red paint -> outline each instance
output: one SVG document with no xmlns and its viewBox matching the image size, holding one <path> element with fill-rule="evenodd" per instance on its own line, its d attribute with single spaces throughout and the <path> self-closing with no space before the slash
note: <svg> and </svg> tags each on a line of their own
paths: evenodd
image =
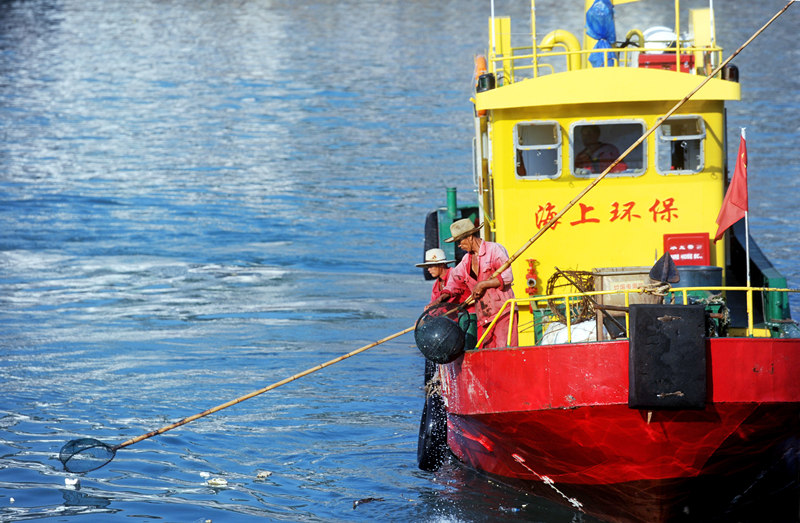
<svg viewBox="0 0 800 523">
<path fill-rule="evenodd" d="M 664 234 L 664 252 L 670 254 L 676 265 L 710 265 L 709 240 L 709 233 L 687 233 L 685 234 Z"/>
<path fill-rule="evenodd" d="M 704 410 L 655 410 L 648 424 L 648 412 L 628 408 L 628 344 L 626 340 L 507 349 L 485 349 L 471 352 L 443 367 L 443 389 L 448 410 L 449 444 L 456 457 L 479 470 L 511 478 L 536 479 L 512 457 L 517 453 L 536 474 L 549 477 L 558 484 L 609 485 L 640 481 L 671 481 L 717 473 L 729 474 L 750 465 L 751 459 L 790 434 L 800 415 L 800 381 L 793 370 L 800 368 L 800 341 L 783 339 L 712 338 L 707 342 L 709 374 L 707 406 Z"/>
<path fill-rule="evenodd" d="M 639 67 L 644 68 L 658 69 L 676 71 L 676 57 L 674 53 L 666 53 L 664 54 L 641 54 L 639 57 Z M 682 72 L 690 72 L 694 65 L 694 55 L 690 54 L 682 54 L 680 58 L 680 66 Z"/>
</svg>

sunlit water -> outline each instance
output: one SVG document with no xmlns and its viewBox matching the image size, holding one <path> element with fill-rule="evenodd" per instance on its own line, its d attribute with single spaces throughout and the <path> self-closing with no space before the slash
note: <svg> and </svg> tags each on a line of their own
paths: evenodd
<svg viewBox="0 0 800 523">
<path fill-rule="evenodd" d="M 203 419 L 120 450 L 109 465 L 79 477 L 64 472 L 56 454 L 72 438 L 93 437 L 113 445 L 266 386 L 411 326 L 430 291 L 414 264 L 421 256 L 424 213 L 444 203 L 444 187 L 458 187 L 462 202 L 472 199 L 470 152 L 472 55 L 483 51 L 489 2 L 272 2 L 32 0 L 0 3 L 0 521 L 36 518 L 181 521 L 308 520 L 478 521 L 515 518 L 548 521 L 572 521 L 573 512 L 490 482 L 452 464 L 433 475 L 416 469 L 417 432 L 423 399 L 422 360 L 409 334 Z M 797 6 L 738 57 L 744 102 L 729 106 L 729 136 L 747 126 L 750 163 L 751 230 L 793 288 L 800 285 L 797 200 L 800 87 L 795 73 Z M 732 51 L 784 4 L 774 0 L 751 7 L 719 0 L 715 4 L 720 43 Z M 542 27 L 565 13 L 553 0 L 536 4 Z M 652 6 L 669 26 L 671 6 Z M 503 10 L 524 18 L 528 2 Z M 647 12 L 647 1 L 628 10 L 634 18 Z M 577 33 L 581 25 L 566 18 L 563 25 Z"/>
</svg>

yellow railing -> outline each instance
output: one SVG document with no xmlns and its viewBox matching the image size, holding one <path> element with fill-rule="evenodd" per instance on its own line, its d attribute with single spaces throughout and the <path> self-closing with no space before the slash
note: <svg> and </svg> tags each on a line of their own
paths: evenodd
<svg viewBox="0 0 800 523">
<path fill-rule="evenodd" d="M 567 293 L 537 296 L 533 297 L 508 300 L 503 305 L 477 342 L 476 347 L 481 347 L 486 337 L 506 311 L 511 311 L 510 325 L 514 325 L 518 317 L 520 305 L 533 305 L 536 309 L 545 310 L 544 304 L 548 304 L 552 302 L 564 304 L 565 325 L 568 343 L 572 341 L 572 307 L 567 305 L 572 301 L 582 300 L 589 296 L 593 302 L 597 301 L 596 297 L 624 294 L 624 309 L 628 309 L 631 303 L 631 294 L 654 294 L 652 289 L 639 288 L 635 289 Z M 691 292 L 705 292 L 710 297 L 724 293 L 737 292 L 746 292 L 747 333 L 748 337 L 753 336 L 754 328 L 754 320 L 753 297 L 754 293 L 800 293 L 800 289 L 756 287 L 748 287 L 744 286 L 732 287 L 715 286 L 713 287 L 689 287 L 671 288 L 663 292 L 664 297 L 670 297 L 674 302 L 674 296 L 679 295 L 683 298 L 681 304 L 689 304 L 689 297 Z M 629 310 L 623 310 L 625 318 L 625 333 L 629 332 Z M 510 328 L 506 344 L 510 347 L 512 332 Z M 517 325 L 518 332 L 523 326 Z"/>
<path fill-rule="evenodd" d="M 641 62 L 645 57 L 671 55 L 675 58 L 668 64 L 678 71 L 686 69 L 680 62 L 691 56 L 693 61 L 700 57 L 704 58 L 703 63 L 694 63 L 689 72 L 693 74 L 709 75 L 712 70 L 711 64 L 720 63 L 722 59 L 722 49 L 718 47 L 681 47 L 679 56 L 674 48 L 647 48 L 633 47 L 602 49 L 589 49 L 569 50 L 562 42 L 545 46 L 529 47 L 512 47 L 510 53 L 500 55 L 489 53 L 489 71 L 498 76 L 498 72 L 506 71 L 509 78 L 498 78 L 498 85 L 502 85 L 514 83 L 518 72 L 532 70 L 532 77 L 540 77 L 540 68 L 550 68 L 550 73 L 554 73 L 559 61 L 563 59 L 563 70 L 568 71 L 580 68 L 576 64 L 586 63 L 590 55 L 598 53 L 603 55 L 605 67 L 645 67 Z M 563 52 L 552 50 L 556 46 L 564 48 Z"/>
</svg>

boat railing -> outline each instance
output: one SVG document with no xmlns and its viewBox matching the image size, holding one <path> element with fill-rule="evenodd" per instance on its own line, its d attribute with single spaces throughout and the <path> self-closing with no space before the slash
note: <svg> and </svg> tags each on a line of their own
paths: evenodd
<svg viewBox="0 0 800 523">
<path fill-rule="evenodd" d="M 714 65 L 722 61 L 722 48 L 707 46 L 698 47 L 682 46 L 679 54 L 674 47 L 653 48 L 633 47 L 620 47 L 604 49 L 572 49 L 565 43 L 554 43 L 546 46 L 529 47 L 512 47 L 506 54 L 489 53 L 488 61 L 490 72 L 495 75 L 497 86 L 507 85 L 529 77 L 536 77 L 557 72 L 570 71 L 593 67 L 587 63 L 591 55 L 602 56 L 603 67 L 630 67 L 663 69 L 707 76 L 712 72 Z"/>
<path fill-rule="evenodd" d="M 624 334 L 629 333 L 629 308 L 632 303 L 705 304 L 707 313 L 720 324 L 730 320 L 725 302 L 726 297 L 739 292 L 745 293 L 746 312 L 747 318 L 746 327 L 732 327 L 730 332 L 715 334 L 721 336 L 736 335 L 750 337 L 800 337 L 800 329 L 791 318 L 767 318 L 762 322 L 756 322 L 753 304 L 754 296 L 759 293 L 763 298 L 772 292 L 787 298 L 790 293 L 800 293 L 800 289 L 736 286 L 713 286 L 676 288 L 648 286 L 632 289 L 563 293 L 512 299 L 505 302 L 476 344 L 477 349 L 482 347 L 485 339 L 501 317 L 511 313 L 511 325 L 516 325 L 518 334 L 533 331 L 535 344 L 541 344 L 546 325 L 556 324 L 566 332 L 566 343 L 573 342 L 573 326 L 586 321 L 585 312 L 575 322 L 577 304 L 591 303 L 592 321 L 597 321 L 597 315 L 614 312 L 618 322 L 624 318 Z M 604 296 L 622 295 L 624 306 L 603 305 Z M 520 310 L 527 306 L 533 319 L 525 324 L 520 324 Z M 601 320 L 595 324 L 601 328 L 596 333 L 596 339 L 583 341 L 600 341 L 604 339 Z M 506 345 L 510 346 L 513 332 L 510 328 Z M 623 339 L 628 335 L 617 337 Z M 560 314 L 554 311 L 555 306 Z"/>
</svg>

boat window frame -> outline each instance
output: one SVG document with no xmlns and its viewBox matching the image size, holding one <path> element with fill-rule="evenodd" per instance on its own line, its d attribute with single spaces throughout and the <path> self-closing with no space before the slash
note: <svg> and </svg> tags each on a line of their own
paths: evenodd
<svg viewBox="0 0 800 523">
<path fill-rule="evenodd" d="M 607 125 L 630 124 L 641 125 L 641 132 L 637 137 L 637 139 L 647 131 L 648 126 L 645 120 L 640 118 L 624 118 L 620 119 L 604 119 L 578 120 L 574 121 L 570 124 L 568 132 L 569 148 L 569 158 L 570 172 L 574 177 L 582 179 L 590 179 L 597 178 L 602 172 L 591 172 L 583 173 L 574 168 L 577 153 L 575 150 L 575 131 L 577 127 L 582 127 L 592 125 L 602 126 Z M 648 169 L 648 150 L 647 139 L 636 147 L 642 147 L 642 165 L 639 169 L 615 173 L 616 172 L 610 172 L 605 176 L 610 177 L 628 177 L 632 178 L 644 176 Z M 635 139 L 631 144 L 623 147 L 615 144 L 613 145 L 619 149 L 620 154 L 636 141 Z"/>
<path fill-rule="evenodd" d="M 698 135 L 682 135 L 672 136 L 668 139 L 663 138 L 663 124 L 658 127 L 655 134 L 655 149 L 654 162 L 657 173 L 663 176 L 678 175 L 695 175 L 701 173 L 705 168 L 705 142 L 708 136 L 707 129 L 704 118 L 698 114 L 682 114 L 670 116 L 667 120 L 671 120 L 692 119 L 699 120 L 702 128 L 702 134 Z M 659 163 L 661 147 L 669 143 L 699 137 L 699 156 L 700 160 L 696 170 L 688 169 L 670 169 L 664 170 Z M 659 117 L 657 123 L 664 120 Z M 666 152 L 671 155 L 671 149 Z"/>
<path fill-rule="evenodd" d="M 559 178 L 562 174 L 563 170 L 562 160 L 563 130 L 560 124 L 557 120 L 548 119 L 546 120 L 523 120 L 515 122 L 512 132 L 513 144 L 513 155 L 512 162 L 515 179 L 520 180 L 550 180 Z M 556 169 L 554 174 L 550 175 L 520 175 L 518 171 L 518 154 L 522 151 L 536 151 L 539 150 L 555 150 L 555 160 Z M 520 145 L 520 136 L 518 130 L 520 127 L 525 125 L 552 126 L 556 131 L 555 136 L 556 140 L 556 144 L 538 145 Z"/>
</svg>

